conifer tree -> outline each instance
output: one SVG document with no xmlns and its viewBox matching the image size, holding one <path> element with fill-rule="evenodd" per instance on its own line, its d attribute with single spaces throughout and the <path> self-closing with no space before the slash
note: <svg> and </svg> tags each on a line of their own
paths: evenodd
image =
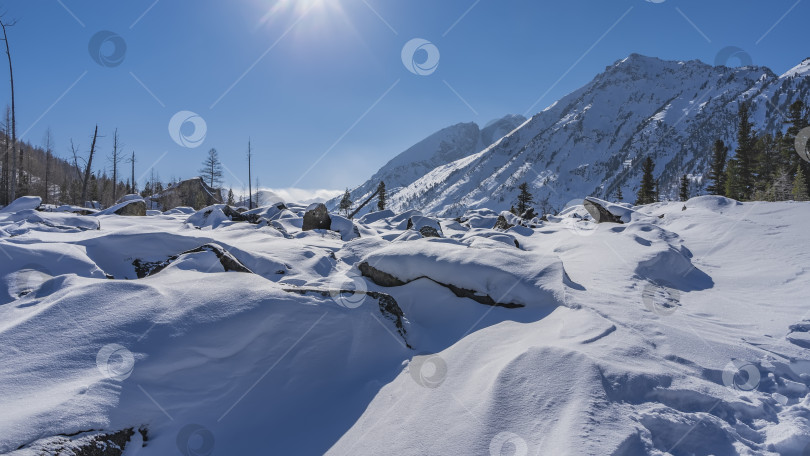
<svg viewBox="0 0 810 456">
<path fill-rule="evenodd" d="M 533 195 L 529 191 L 529 186 L 527 182 L 524 182 L 518 186 L 520 192 L 517 198 L 517 205 L 516 209 L 519 216 L 523 217 L 531 207 L 534 202 Z"/>
<path fill-rule="evenodd" d="M 737 139 L 738 143 L 735 152 L 735 159 L 737 160 L 739 180 L 742 191 L 740 199 L 747 199 L 753 194 L 754 186 L 754 172 L 756 164 L 754 154 L 754 147 L 755 137 L 753 131 L 753 125 L 750 120 L 750 109 L 748 103 L 743 102 L 739 104 L 738 115 L 738 126 Z"/>
<path fill-rule="evenodd" d="M 737 200 L 741 200 L 745 199 L 746 189 L 740 173 L 740 166 L 739 162 L 736 158 L 729 160 L 726 170 L 725 187 L 725 196 Z"/>
<path fill-rule="evenodd" d="M 793 186 L 791 194 L 794 201 L 806 201 L 810 200 L 810 197 L 808 196 L 807 183 L 804 173 L 801 166 L 799 166 L 794 179 Z"/>
<path fill-rule="evenodd" d="M 231 189 L 229 189 L 227 196 L 227 205 L 232 206 L 233 206 L 236 204 L 234 194 L 231 187 Z"/>
<path fill-rule="evenodd" d="M 636 205 L 650 204 L 656 201 L 655 192 L 656 194 L 656 183 L 653 174 L 655 165 L 651 157 L 648 156 L 645 160 L 642 166 L 642 173 L 643 171 L 641 185 L 637 194 Z"/>
<path fill-rule="evenodd" d="M 713 182 L 707 187 L 707 191 L 711 194 L 718 195 L 725 195 L 725 172 L 728 148 L 722 140 L 716 140 L 714 145 L 711 164 L 710 168 L 709 177 Z"/>
<path fill-rule="evenodd" d="M 215 148 L 210 149 L 201 169 L 199 171 L 202 178 L 210 187 L 215 188 L 222 182 L 222 165 L 218 157 L 218 153 Z"/>
<path fill-rule="evenodd" d="M 343 211 L 348 217 L 353 202 L 349 191 L 347 187 L 345 192 L 339 204 L 339 210 Z"/>
<path fill-rule="evenodd" d="M 378 186 L 378 202 L 377 207 L 379 211 L 385 210 L 387 199 L 385 183 L 381 181 Z"/>
<path fill-rule="evenodd" d="M 680 180 L 680 189 L 679 193 L 680 201 L 687 201 L 689 198 L 689 186 L 690 182 L 687 175 L 685 173 Z"/>
<path fill-rule="evenodd" d="M 615 195 L 617 202 L 622 202 L 623 200 L 623 195 L 621 187 L 618 187 Z"/>
</svg>

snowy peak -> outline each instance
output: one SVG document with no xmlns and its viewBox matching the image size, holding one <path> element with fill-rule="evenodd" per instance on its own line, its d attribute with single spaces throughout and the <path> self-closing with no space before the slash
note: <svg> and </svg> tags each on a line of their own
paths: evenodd
<svg viewBox="0 0 810 456">
<path fill-rule="evenodd" d="M 792 68 L 782 75 L 780 78 L 785 78 L 795 76 L 800 76 L 807 75 L 810 71 L 810 56 L 804 60 L 800 64 Z"/>
</svg>

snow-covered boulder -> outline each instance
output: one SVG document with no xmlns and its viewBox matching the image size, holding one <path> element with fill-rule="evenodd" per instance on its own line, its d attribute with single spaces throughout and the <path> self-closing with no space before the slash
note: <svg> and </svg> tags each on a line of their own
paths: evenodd
<svg viewBox="0 0 810 456">
<path fill-rule="evenodd" d="M 359 222 L 365 224 L 369 224 L 385 219 L 392 218 L 396 216 L 394 212 L 388 209 L 380 211 L 370 212 L 364 215 L 358 219 Z"/>
<path fill-rule="evenodd" d="M 323 203 L 314 203 L 307 207 L 303 219 L 302 231 L 306 231 L 316 229 L 330 229 L 331 225 L 331 219 L 326 207 Z"/>
<path fill-rule="evenodd" d="M 216 205 L 208 206 L 194 213 L 185 220 L 185 223 L 199 229 L 205 227 L 216 228 L 222 223 L 230 220 L 228 216 L 221 209 L 226 205 L 218 204 Z"/>
<path fill-rule="evenodd" d="M 505 246 L 495 254 L 492 250 L 473 248 L 445 239 L 423 239 L 405 243 L 393 243 L 364 257 L 358 266 L 362 273 L 380 286 L 392 286 L 401 285 L 425 277 L 447 287 L 457 295 L 470 298 L 485 304 L 508 307 L 539 306 L 556 306 L 562 303 L 563 284 L 565 275 L 562 264 L 558 258 L 526 252 Z"/>
<path fill-rule="evenodd" d="M 126 194 L 117 200 L 116 204 L 130 201 L 139 200 L 144 199 L 138 194 Z"/>
<path fill-rule="evenodd" d="M 41 198 L 37 196 L 23 196 L 16 199 L 11 203 L 0 210 L 0 213 L 11 213 L 31 209 L 35 209 L 41 205 Z"/>
<path fill-rule="evenodd" d="M 196 212 L 193 208 L 186 206 L 180 206 L 168 210 L 162 213 L 165 215 L 190 215 Z"/>
<path fill-rule="evenodd" d="M 407 229 L 411 230 L 412 229 L 419 232 L 423 237 L 443 237 L 442 227 L 437 219 L 427 217 L 419 215 L 415 215 L 408 219 Z"/>
<path fill-rule="evenodd" d="M 623 206 L 599 199 L 591 197 L 586 197 L 583 204 L 585 208 L 592 217 L 596 223 L 603 223 L 607 222 L 614 223 L 630 223 L 631 217 L 633 210 Z"/>
<path fill-rule="evenodd" d="M 340 233 L 341 237 L 343 241 L 349 241 L 353 239 L 361 237 L 361 234 L 358 227 L 350 220 L 344 217 L 332 214 L 330 217 L 330 230 Z"/>
<path fill-rule="evenodd" d="M 142 199 L 130 199 L 93 214 L 98 216 L 105 215 L 137 216 L 146 216 L 146 202 Z"/>
</svg>

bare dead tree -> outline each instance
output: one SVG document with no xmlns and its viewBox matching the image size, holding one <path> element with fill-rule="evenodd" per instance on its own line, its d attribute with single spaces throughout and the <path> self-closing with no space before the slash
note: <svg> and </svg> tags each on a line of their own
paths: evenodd
<svg viewBox="0 0 810 456">
<path fill-rule="evenodd" d="M 131 165 L 131 186 L 129 190 L 127 191 L 130 193 L 136 193 L 135 170 L 135 166 L 136 160 L 134 151 L 132 151 L 131 157 L 129 161 Z"/>
<path fill-rule="evenodd" d="M 89 183 L 92 164 L 92 160 L 94 155 L 98 131 L 98 127 L 96 124 L 95 128 L 91 146 L 89 155 L 86 166 L 85 171 L 82 187 L 81 200 L 82 204 L 86 203 L 88 181 Z"/>
<path fill-rule="evenodd" d="M 113 140 L 113 148 L 112 155 L 108 157 L 112 165 L 112 197 L 113 203 L 117 201 L 118 171 L 118 166 L 121 161 L 121 155 L 119 151 L 119 137 L 117 133 L 117 127 L 114 131 Z"/>
<path fill-rule="evenodd" d="M 249 137 L 248 148 L 248 152 L 247 156 L 248 160 L 248 168 L 249 176 L 248 180 L 249 188 L 249 195 L 248 197 L 249 201 L 248 208 L 253 209 L 252 197 L 251 176 L 251 142 Z"/>
<path fill-rule="evenodd" d="M 353 219 L 353 217 L 375 197 L 382 190 L 380 186 L 378 186 L 374 193 L 369 197 L 354 210 L 348 217 L 349 219 Z"/>
<path fill-rule="evenodd" d="M 51 130 L 49 126 L 46 131 L 44 138 L 44 147 L 46 155 L 45 160 L 45 176 L 44 203 L 48 204 L 49 200 L 50 190 L 50 164 L 52 156 L 53 148 L 53 136 Z"/>
<path fill-rule="evenodd" d="M 11 93 L 11 149 L 12 161 L 10 173 L 10 202 L 16 198 L 16 191 L 17 179 L 15 171 L 17 167 L 16 150 L 16 120 L 15 105 L 14 86 L 12 62 L 7 34 L 7 27 L 15 25 L 16 21 L 6 22 L 0 16 L 0 26 L 3 31 L 3 40 L 5 43 L 7 58 L 8 56 Z"/>
</svg>

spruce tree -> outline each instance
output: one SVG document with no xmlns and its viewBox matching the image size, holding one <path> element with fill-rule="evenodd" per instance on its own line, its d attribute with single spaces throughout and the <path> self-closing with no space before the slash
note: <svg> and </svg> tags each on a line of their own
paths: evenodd
<svg viewBox="0 0 810 456">
<path fill-rule="evenodd" d="M 342 210 L 348 216 L 350 210 L 353 203 L 351 199 L 349 191 L 347 187 L 346 190 L 339 204 L 339 210 Z"/>
<path fill-rule="evenodd" d="M 219 160 L 217 150 L 213 148 L 210 149 L 201 169 L 199 171 L 202 178 L 210 187 L 215 188 L 222 182 L 222 165 Z"/>
<path fill-rule="evenodd" d="M 229 189 L 227 196 L 227 205 L 232 206 L 233 206 L 236 204 L 234 194 L 232 190 L 233 189 Z"/>
<path fill-rule="evenodd" d="M 745 199 L 745 195 L 746 189 L 740 173 L 740 166 L 739 162 L 736 158 L 729 160 L 726 170 L 725 187 L 725 196 L 737 200 Z"/>
<path fill-rule="evenodd" d="M 519 216 L 523 217 L 531 207 L 534 202 L 533 195 L 529 191 L 529 186 L 527 182 L 524 182 L 518 186 L 520 192 L 517 198 L 517 205 L 516 209 Z"/>
<path fill-rule="evenodd" d="M 743 102 L 739 104 L 738 115 L 738 126 L 737 139 L 738 143 L 735 152 L 735 158 L 737 161 L 739 178 L 742 189 L 741 199 L 747 199 L 753 194 L 754 188 L 754 172 L 756 164 L 754 154 L 754 146 L 755 136 L 753 132 L 753 125 L 750 121 L 750 108 L 747 102 Z"/>
<path fill-rule="evenodd" d="M 804 173 L 801 166 L 799 166 L 794 179 L 793 186 L 791 194 L 794 201 L 806 201 L 810 200 L 810 197 L 808 196 L 807 183 Z"/>
<path fill-rule="evenodd" d="M 623 200 L 623 196 L 621 187 L 618 187 L 615 196 L 617 202 L 622 202 Z"/>
<path fill-rule="evenodd" d="M 642 170 L 643 174 L 642 176 L 641 185 L 637 194 L 636 205 L 640 205 L 649 204 L 655 202 L 655 191 L 656 183 L 653 174 L 655 165 L 651 157 L 648 156 L 642 165 Z"/>
<path fill-rule="evenodd" d="M 681 177 L 680 184 L 680 189 L 679 193 L 680 201 L 687 201 L 689 198 L 689 186 L 690 182 L 687 175 L 685 174 Z"/>
<path fill-rule="evenodd" d="M 385 183 L 382 180 L 378 185 L 378 202 L 377 207 L 379 211 L 385 210 L 387 199 Z"/>
<path fill-rule="evenodd" d="M 718 195 L 725 195 L 725 172 L 728 148 L 722 140 L 715 140 L 712 157 L 709 175 L 709 179 L 713 182 L 707 187 L 707 191 L 711 194 Z"/>
</svg>

